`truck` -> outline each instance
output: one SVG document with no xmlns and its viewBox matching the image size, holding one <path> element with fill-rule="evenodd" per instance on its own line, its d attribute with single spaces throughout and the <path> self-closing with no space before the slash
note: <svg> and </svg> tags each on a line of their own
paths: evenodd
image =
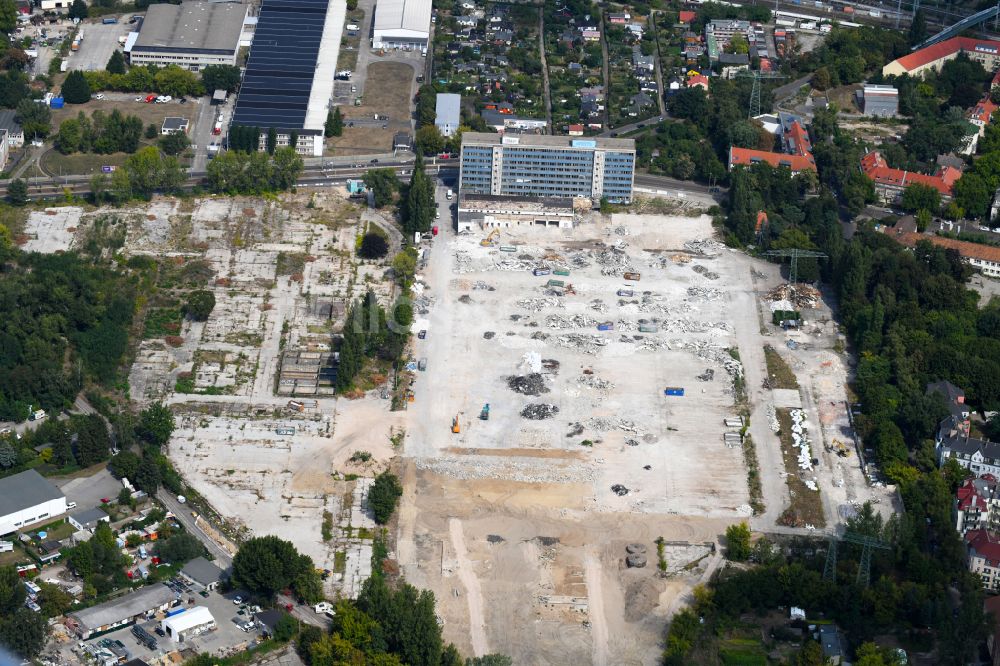
<svg viewBox="0 0 1000 666">
<path fill-rule="evenodd" d="M 34 421 L 38 421 L 43 419 L 47 416 L 45 410 L 36 410 L 31 413 L 29 420 Z"/>
<path fill-rule="evenodd" d="M 213 127 L 212 134 L 215 135 L 221 135 L 222 131 L 222 123 L 221 121 L 217 121 L 214 125 Z"/>
</svg>

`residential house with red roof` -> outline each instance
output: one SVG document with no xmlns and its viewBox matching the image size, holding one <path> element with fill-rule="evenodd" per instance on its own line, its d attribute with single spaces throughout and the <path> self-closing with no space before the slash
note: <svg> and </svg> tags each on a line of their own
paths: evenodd
<svg viewBox="0 0 1000 666">
<path fill-rule="evenodd" d="M 978 144 L 978 140 L 985 135 L 985 127 L 990 124 L 993 114 L 1000 106 L 992 102 L 988 93 L 975 105 L 966 112 L 966 117 L 972 125 L 976 127 L 978 131 L 967 135 L 960 151 L 961 154 L 970 155 L 975 152 Z"/>
<path fill-rule="evenodd" d="M 936 189 L 941 195 L 942 201 L 951 201 L 953 185 L 962 175 L 961 171 L 949 166 L 942 167 L 932 176 L 889 167 L 883 156 L 877 151 L 872 151 L 861 159 L 861 171 L 874 182 L 877 194 L 883 203 L 896 203 L 901 200 L 903 193 L 908 186 L 917 183 Z"/>
<path fill-rule="evenodd" d="M 939 71 L 944 62 L 955 58 L 961 53 L 967 54 L 970 59 L 981 63 L 986 71 L 996 71 L 1000 65 L 1000 41 L 982 40 L 969 37 L 954 37 L 901 57 L 885 65 L 882 70 L 883 76 L 908 74 L 912 76 L 918 76 L 932 69 Z"/>
<path fill-rule="evenodd" d="M 968 531 L 964 536 L 967 549 L 967 559 L 969 571 L 981 575 L 984 589 L 995 592 L 1000 591 L 1000 535 L 983 529 Z"/>
<path fill-rule="evenodd" d="M 784 152 L 776 152 L 742 148 L 731 146 L 729 156 L 729 169 L 738 166 L 748 166 L 758 163 L 767 163 L 776 168 L 783 167 L 790 169 L 793 175 L 806 171 L 816 171 L 816 164 L 811 152 L 812 148 L 809 136 L 798 117 L 788 114 L 783 114 L 780 124 L 782 131 L 781 143 Z"/>
</svg>

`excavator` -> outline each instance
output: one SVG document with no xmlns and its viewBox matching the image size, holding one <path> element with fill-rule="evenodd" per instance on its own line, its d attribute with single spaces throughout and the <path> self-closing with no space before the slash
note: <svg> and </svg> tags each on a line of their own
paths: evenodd
<svg viewBox="0 0 1000 666">
<path fill-rule="evenodd" d="M 494 228 L 487 236 L 480 241 L 481 246 L 485 247 L 489 247 L 497 245 L 499 241 L 497 239 L 500 234 L 499 228 Z"/>
<path fill-rule="evenodd" d="M 459 418 L 457 414 L 453 419 L 452 425 L 451 427 L 452 433 L 459 434 L 460 430 Z"/>
<path fill-rule="evenodd" d="M 479 416 L 480 420 L 485 420 L 483 421 L 489 420 L 490 408 L 490 404 L 486 403 L 481 411 Z"/>
</svg>

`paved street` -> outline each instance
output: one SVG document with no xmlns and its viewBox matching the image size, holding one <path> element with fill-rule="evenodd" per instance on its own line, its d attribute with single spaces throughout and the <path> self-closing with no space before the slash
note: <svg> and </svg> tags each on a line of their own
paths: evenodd
<svg viewBox="0 0 1000 666">
<path fill-rule="evenodd" d="M 229 568 L 232 563 L 232 556 L 223 548 L 205 533 L 197 524 L 190 508 L 186 505 L 182 505 L 177 501 L 176 496 L 161 488 L 157 493 L 157 498 L 177 519 L 185 529 L 199 538 L 206 546 L 215 559 L 215 563 L 224 570 Z"/>
</svg>

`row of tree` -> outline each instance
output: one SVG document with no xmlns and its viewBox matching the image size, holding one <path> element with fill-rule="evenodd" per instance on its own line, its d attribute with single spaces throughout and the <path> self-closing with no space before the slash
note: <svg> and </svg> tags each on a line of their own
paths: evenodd
<svg viewBox="0 0 1000 666">
<path fill-rule="evenodd" d="M 138 150 L 144 129 L 142 121 L 138 116 L 126 115 L 115 109 L 109 115 L 97 110 L 90 117 L 80 111 L 77 117 L 64 120 L 54 138 L 54 145 L 63 155 L 78 152 L 91 152 L 101 154 L 108 154 L 118 152 L 133 153 Z"/>
<path fill-rule="evenodd" d="M 244 152 L 231 149 L 222 152 L 209 162 L 207 170 L 207 179 L 211 191 L 228 194 L 258 194 L 266 192 L 286 190 L 294 186 L 304 167 L 304 162 L 295 150 L 289 147 L 282 147 L 274 151 L 273 155 L 263 152 Z"/>
<path fill-rule="evenodd" d="M 338 391 L 346 392 L 354 388 L 355 379 L 362 370 L 368 358 L 378 358 L 396 363 L 401 357 L 408 338 L 413 319 L 413 310 L 408 298 L 402 297 L 395 303 L 388 313 L 378 302 L 374 292 L 368 291 L 365 296 L 353 304 L 348 312 L 339 351 L 336 384 Z"/>
</svg>

